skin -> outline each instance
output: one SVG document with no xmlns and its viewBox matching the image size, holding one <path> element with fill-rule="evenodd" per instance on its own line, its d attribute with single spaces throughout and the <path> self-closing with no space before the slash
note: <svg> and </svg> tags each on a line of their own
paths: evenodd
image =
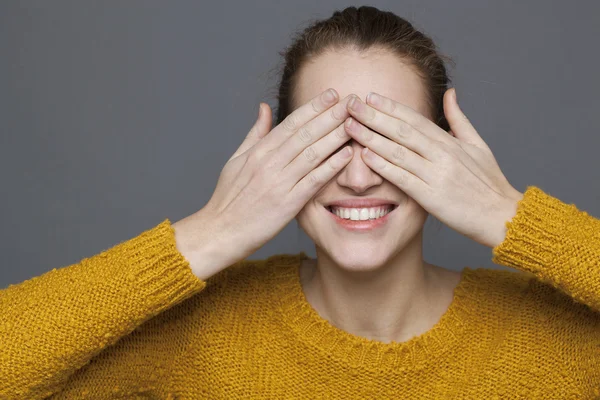
<svg viewBox="0 0 600 400">
<path fill-rule="evenodd" d="M 397 187 L 379 175 L 364 162 L 361 156 L 362 145 L 354 140 L 350 140 L 354 152 L 351 161 L 309 201 L 296 217 L 300 226 L 315 243 L 317 258 L 305 261 L 300 268 L 300 280 L 307 300 L 319 315 L 337 327 L 355 335 L 383 342 L 404 342 L 431 329 L 446 311 L 453 299 L 453 290 L 460 281 L 461 273 L 430 264 L 423 260 L 423 229 L 428 213 L 418 203 Z M 329 87 L 336 89 L 341 99 L 353 93 L 364 100 L 369 92 L 375 92 L 408 106 L 431 119 L 431 111 L 427 105 L 425 87 L 414 70 L 395 54 L 381 49 L 371 49 L 361 53 L 353 49 L 326 51 L 301 68 L 294 94 L 294 110 Z M 375 197 L 395 200 L 400 205 L 386 226 L 367 233 L 351 232 L 337 226 L 329 217 L 323 207 L 328 201 L 354 197 Z"/>
</svg>

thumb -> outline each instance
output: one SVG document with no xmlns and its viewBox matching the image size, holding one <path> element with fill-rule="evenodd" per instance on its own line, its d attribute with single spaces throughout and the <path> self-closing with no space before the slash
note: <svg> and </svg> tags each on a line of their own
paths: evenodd
<svg viewBox="0 0 600 400">
<path fill-rule="evenodd" d="M 468 119 L 459 106 L 457 100 L 455 88 L 451 88 L 445 92 L 443 100 L 444 112 L 451 129 L 450 131 L 457 139 L 473 144 L 478 145 L 485 144 L 485 143 Z"/>
<path fill-rule="evenodd" d="M 272 112 L 269 105 L 261 102 L 259 105 L 259 111 L 257 119 L 247 135 L 245 139 L 235 153 L 231 156 L 230 160 L 242 154 L 251 148 L 261 140 L 266 134 L 270 132 L 272 124 Z"/>
<path fill-rule="evenodd" d="M 265 103 L 260 103 L 259 108 L 259 115 L 257 120 L 255 124 L 257 138 L 261 139 L 265 136 L 271 131 L 272 123 L 272 111 L 269 105 Z"/>
</svg>

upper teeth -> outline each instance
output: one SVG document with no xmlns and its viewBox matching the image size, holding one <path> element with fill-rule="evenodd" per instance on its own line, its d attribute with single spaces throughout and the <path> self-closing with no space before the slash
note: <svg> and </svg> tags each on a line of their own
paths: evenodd
<svg viewBox="0 0 600 400">
<path fill-rule="evenodd" d="M 339 217 L 344 219 L 357 220 L 361 220 L 376 219 L 381 217 L 392 211 L 393 207 L 392 205 L 388 205 L 384 206 L 368 208 L 348 208 L 333 206 L 331 206 L 331 211 Z"/>
</svg>

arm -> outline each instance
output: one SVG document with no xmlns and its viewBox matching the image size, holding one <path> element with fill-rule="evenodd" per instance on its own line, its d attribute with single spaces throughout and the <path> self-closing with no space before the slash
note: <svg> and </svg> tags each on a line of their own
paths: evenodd
<svg viewBox="0 0 600 400">
<path fill-rule="evenodd" d="M 566 204 L 547 194 L 537 187 L 529 186 L 518 204 L 516 214 L 506 225 L 507 230 L 505 240 L 493 249 L 493 262 L 533 274 L 540 280 L 564 292 L 578 302 L 585 304 L 600 313 L 600 221 L 571 204 Z"/>
<path fill-rule="evenodd" d="M 68 267 L 52 270 L 40 276 L 0 290 L 0 398 L 42 399 L 60 391 L 71 376 L 105 348 L 113 344 L 147 320 L 198 292 L 206 287 L 206 282 L 194 274 L 188 261 L 176 246 L 174 230 L 168 219 L 154 228 L 99 254 Z"/>
</svg>

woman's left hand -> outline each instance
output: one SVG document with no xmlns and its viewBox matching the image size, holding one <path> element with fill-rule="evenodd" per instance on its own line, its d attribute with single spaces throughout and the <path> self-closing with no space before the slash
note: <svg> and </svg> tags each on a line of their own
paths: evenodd
<svg viewBox="0 0 600 400">
<path fill-rule="evenodd" d="M 444 96 L 444 112 L 451 128 L 448 133 L 426 117 L 407 106 L 380 95 L 370 93 L 366 104 L 357 97 L 348 103 L 348 109 L 353 118 L 346 122 L 346 130 L 352 138 L 365 147 L 362 154 L 363 161 L 373 170 L 399 188 L 421 205 L 425 210 L 453 229 L 483 245 L 494 248 L 504 240 L 506 233 L 506 223 L 516 215 L 517 203 L 524 196 L 507 181 L 490 149 L 458 106 L 455 89 L 449 89 Z"/>
</svg>

